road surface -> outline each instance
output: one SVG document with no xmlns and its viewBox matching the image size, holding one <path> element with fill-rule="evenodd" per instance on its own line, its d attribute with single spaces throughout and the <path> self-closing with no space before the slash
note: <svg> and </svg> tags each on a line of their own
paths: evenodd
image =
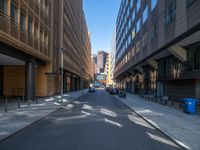
<svg viewBox="0 0 200 150">
<path fill-rule="evenodd" d="M 5 140 L 0 142 L 0 150 L 167 150 L 180 149 L 175 144 L 149 124 L 142 119 L 136 114 L 130 110 L 113 96 L 112 96 L 103 90 L 96 90 L 96 93 L 89 93 L 70 104 L 60 109 L 38 122 L 21 131 Z"/>
</svg>

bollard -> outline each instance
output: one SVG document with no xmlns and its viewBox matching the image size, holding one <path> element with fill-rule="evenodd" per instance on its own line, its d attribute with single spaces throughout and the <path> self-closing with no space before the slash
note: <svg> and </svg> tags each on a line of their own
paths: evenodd
<svg viewBox="0 0 200 150">
<path fill-rule="evenodd" d="M 35 102 L 37 105 L 38 103 L 38 99 L 36 97 Z"/>
<path fill-rule="evenodd" d="M 20 97 L 18 97 L 18 109 L 20 109 Z"/>
<path fill-rule="evenodd" d="M 30 107 L 30 100 L 28 100 L 28 107 Z"/>
<path fill-rule="evenodd" d="M 8 110 L 8 100 L 6 96 L 5 101 L 5 112 L 9 111 Z"/>
<path fill-rule="evenodd" d="M 29 95 L 28 100 L 28 107 L 30 107 L 30 101 L 31 103 L 30 97 Z"/>
</svg>

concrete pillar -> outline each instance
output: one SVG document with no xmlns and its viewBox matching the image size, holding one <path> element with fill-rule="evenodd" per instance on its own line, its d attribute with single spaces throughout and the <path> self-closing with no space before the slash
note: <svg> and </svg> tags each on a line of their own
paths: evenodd
<svg viewBox="0 0 200 150">
<path fill-rule="evenodd" d="M 157 96 L 164 96 L 165 94 L 165 85 L 164 81 L 158 81 L 157 84 Z"/>
<path fill-rule="evenodd" d="M 34 100 L 35 98 L 35 64 L 32 62 L 26 62 L 25 71 L 25 99 L 28 100 Z"/>
<path fill-rule="evenodd" d="M 79 90 L 79 78 L 77 78 L 79 77 L 75 78 L 75 90 Z"/>
</svg>

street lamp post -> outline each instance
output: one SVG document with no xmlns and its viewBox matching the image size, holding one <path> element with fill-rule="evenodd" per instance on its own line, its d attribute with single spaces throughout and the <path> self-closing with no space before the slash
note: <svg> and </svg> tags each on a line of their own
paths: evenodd
<svg viewBox="0 0 200 150">
<path fill-rule="evenodd" d="M 81 87 L 82 97 L 83 95 L 83 67 L 81 67 Z"/>
<path fill-rule="evenodd" d="M 64 60 L 63 57 L 65 48 L 64 50 L 64 48 L 60 48 L 61 58 L 61 88 L 60 86 L 61 90 L 61 103 L 63 103 L 63 87 L 64 77 L 63 79 L 64 71 Z"/>
</svg>

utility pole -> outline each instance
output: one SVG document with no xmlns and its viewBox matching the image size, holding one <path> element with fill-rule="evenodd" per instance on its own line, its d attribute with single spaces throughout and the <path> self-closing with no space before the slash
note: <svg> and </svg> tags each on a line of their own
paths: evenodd
<svg viewBox="0 0 200 150">
<path fill-rule="evenodd" d="M 63 79 L 64 71 L 64 60 L 63 57 L 65 48 L 64 50 L 64 48 L 60 48 L 61 58 L 61 84 L 60 82 L 61 86 L 60 89 L 61 87 L 61 103 L 63 103 L 63 87 L 64 77 Z"/>
</svg>

